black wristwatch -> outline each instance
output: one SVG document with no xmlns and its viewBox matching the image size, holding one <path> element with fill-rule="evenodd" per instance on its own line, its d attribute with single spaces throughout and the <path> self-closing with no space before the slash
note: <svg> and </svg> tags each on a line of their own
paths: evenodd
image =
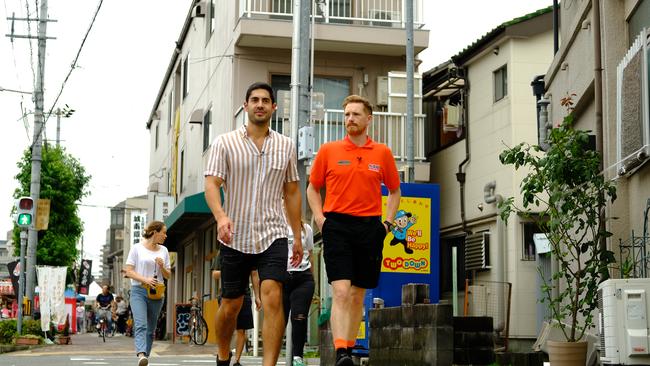
<svg viewBox="0 0 650 366">
<path fill-rule="evenodd" d="M 392 230 L 395 225 L 395 224 L 387 220 L 386 219 L 383 223 L 387 226 L 388 230 L 387 230 L 388 232 L 392 231 Z"/>
</svg>

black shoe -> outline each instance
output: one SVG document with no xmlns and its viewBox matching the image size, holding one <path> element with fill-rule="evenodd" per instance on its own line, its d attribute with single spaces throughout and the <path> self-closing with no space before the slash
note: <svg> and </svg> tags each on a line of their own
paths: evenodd
<svg viewBox="0 0 650 366">
<path fill-rule="evenodd" d="M 218 356 L 217 354 L 216 361 L 216 365 L 219 366 L 230 366 L 231 361 L 232 353 L 230 353 L 227 360 L 219 360 Z"/>
<path fill-rule="evenodd" d="M 335 366 L 354 366 L 354 363 L 351 357 L 346 354 L 347 355 L 342 355 L 339 357 L 337 357 L 337 360 Z"/>
</svg>

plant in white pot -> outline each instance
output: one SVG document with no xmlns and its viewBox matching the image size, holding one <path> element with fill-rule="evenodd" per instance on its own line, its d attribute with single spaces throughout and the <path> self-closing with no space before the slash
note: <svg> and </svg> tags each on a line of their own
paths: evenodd
<svg viewBox="0 0 650 366">
<path fill-rule="evenodd" d="M 604 178 L 600 170 L 601 155 L 589 147 L 589 131 L 573 129 L 572 98 L 568 96 L 562 99 L 561 105 L 567 108 L 568 114 L 560 125 L 552 129 L 547 141 L 550 146 L 545 153 L 540 146 L 521 143 L 502 152 L 499 157 L 502 164 L 513 165 L 515 169 L 526 168 L 529 172 L 523 179 L 520 186 L 522 201 L 518 207 L 513 197 L 504 200 L 500 207 L 500 213 L 505 220 L 514 211 L 525 216 L 535 214 L 541 218 L 539 224 L 546 233 L 550 243 L 552 258 L 559 263 L 558 270 L 549 282 L 543 275 L 542 302 L 548 305 L 556 326 L 560 328 L 567 342 L 575 344 L 583 340 L 587 330 L 594 327 L 594 310 L 597 306 L 597 288 L 599 283 L 607 277 L 608 266 L 615 262 L 614 254 L 601 244 L 611 233 L 605 229 L 604 205 L 616 199 L 616 188 L 613 182 Z M 586 355 L 586 342 L 579 346 Z"/>
</svg>

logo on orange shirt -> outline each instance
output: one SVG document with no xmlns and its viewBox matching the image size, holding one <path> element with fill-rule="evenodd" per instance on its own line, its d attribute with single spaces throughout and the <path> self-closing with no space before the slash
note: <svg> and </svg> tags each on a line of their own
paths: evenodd
<svg viewBox="0 0 650 366">
<path fill-rule="evenodd" d="M 368 170 L 376 172 L 379 172 L 380 170 L 380 165 L 378 164 L 368 164 Z"/>
</svg>

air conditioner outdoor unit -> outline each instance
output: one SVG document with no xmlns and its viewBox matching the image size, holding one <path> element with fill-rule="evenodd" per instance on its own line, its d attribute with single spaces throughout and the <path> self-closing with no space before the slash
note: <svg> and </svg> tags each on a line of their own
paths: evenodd
<svg viewBox="0 0 650 366">
<path fill-rule="evenodd" d="M 485 270 L 490 268 L 489 255 L 490 232 L 480 232 L 475 234 L 469 235 L 465 238 L 465 270 Z"/>
<path fill-rule="evenodd" d="M 610 279 L 600 284 L 598 290 L 598 301 L 600 313 L 599 317 L 600 357 L 601 363 L 605 365 L 650 365 L 650 342 L 648 316 L 650 312 L 650 302 L 648 298 L 650 294 L 650 278 L 641 278 L 637 279 Z"/>
</svg>

